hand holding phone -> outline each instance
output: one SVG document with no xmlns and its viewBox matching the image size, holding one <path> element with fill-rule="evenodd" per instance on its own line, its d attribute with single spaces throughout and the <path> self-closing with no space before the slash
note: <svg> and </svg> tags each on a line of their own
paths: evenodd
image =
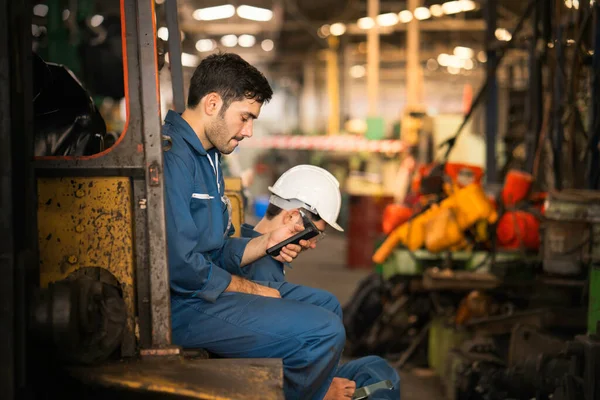
<svg viewBox="0 0 600 400">
<path fill-rule="evenodd" d="M 302 210 L 299 210 L 300 214 L 302 218 L 302 222 L 305 229 L 304 230 L 273 246 L 267 249 L 267 254 L 273 257 L 277 257 L 279 255 L 282 248 L 290 244 L 294 244 L 298 245 L 301 240 L 309 240 L 314 237 L 320 234 L 319 230 Z"/>
</svg>

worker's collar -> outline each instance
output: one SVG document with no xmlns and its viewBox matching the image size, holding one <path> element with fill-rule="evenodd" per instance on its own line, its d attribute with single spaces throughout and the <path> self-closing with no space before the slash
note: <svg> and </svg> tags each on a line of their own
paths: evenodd
<svg viewBox="0 0 600 400">
<path fill-rule="evenodd" d="M 242 237 L 251 238 L 255 238 L 261 236 L 262 236 L 262 234 L 254 230 L 254 226 L 253 226 L 249 224 L 245 223 L 241 225 L 241 233 Z"/>
<path fill-rule="evenodd" d="M 197 152 L 201 155 L 206 155 L 207 152 L 202 145 L 196 133 L 187 122 L 182 118 L 180 114 L 172 110 L 169 110 L 165 119 L 165 122 L 169 123 L 175 127 L 185 141 Z"/>
</svg>

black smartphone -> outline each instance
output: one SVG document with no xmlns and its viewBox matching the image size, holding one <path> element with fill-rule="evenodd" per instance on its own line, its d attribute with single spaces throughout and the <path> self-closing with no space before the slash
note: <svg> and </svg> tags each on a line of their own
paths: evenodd
<svg viewBox="0 0 600 400">
<path fill-rule="evenodd" d="M 371 394 L 377 390 L 384 389 L 391 390 L 393 387 L 392 382 L 388 380 L 384 380 L 373 384 L 356 389 L 356 390 L 352 398 L 354 400 L 358 400 L 367 399 Z"/>
<path fill-rule="evenodd" d="M 304 212 L 300 211 L 302 218 L 304 230 L 277 244 L 267 249 L 267 254 L 273 257 L 277 257 L 279 255 L 282 248 L 289 244 L 298 244 L 302 240 L 308 240 L 318 235 L 319 235 L 320 231 L 318 229 Z"/>
</svg>

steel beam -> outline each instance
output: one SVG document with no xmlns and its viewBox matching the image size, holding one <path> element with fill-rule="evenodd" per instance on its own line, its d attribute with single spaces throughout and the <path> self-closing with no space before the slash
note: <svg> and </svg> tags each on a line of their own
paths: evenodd
<svg viewBox="0 0 600 400">
<path fill-rule="evenodd" d="M 183 73 L 181 55 L 182 52 L 181 47 L 180 32 L 178 20 L 177 0 L 166 0 L 166 16 L 167 28 L 169 33 L 168 40 L 168 45 L 170 69 L 172 85 L 173 99 L 174 107 L 176 112 L 181 113 L 185 110 L 185 100 L 183 80 Z"/>
<path fill-rule="evenodd" d="M 487 75 L 486 118 L 485 122 L 486 132 L 486 169 L 487 183 L 497 183 L 498 179 L 496 169 L 496 145 L 498 125 L 498 103 L 497 80 L 496 74 L 498 63 L 498 56 L 495 44 L 496 42 L 495 32 L 497 25 L 497 0 L 487 0 L 485 6 L 485 15 L 487 26 L 486 35 L 486 45 L 487 61 L 486 65 Z"/>
<path fill-rule="evenodd" d="M 562 160 L 562 145 L 564 141 L 564 129 L 562 121 L 563 108 L 564 82 L 563 75 L 565 66 L 564 43 L 564 28 L 562 24 L 557 28 L 556 47 L 556 66 L 554 76 L 553 117 L 553 133 L 552 137 L 553 159 L 554 165 L 553 165 L 555 180 L 554 184 L 557 190 L 561 190 L 563 185 Z"/>
</svg>

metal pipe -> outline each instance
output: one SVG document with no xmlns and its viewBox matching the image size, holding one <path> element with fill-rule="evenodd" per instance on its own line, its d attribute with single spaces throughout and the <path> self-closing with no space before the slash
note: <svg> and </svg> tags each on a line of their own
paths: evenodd
<svg viewBox="0 0 600 400">
<path fill-rule="evenodd" d="M 367 33 L 367 82 L 368 104 L 368 116 L 372 117 L 377 116 L 378 112 L 379 86 L 380 39 L 379 34 L 379 29 L 376 23 Z M 379 12 L 379 0 L 368 0 L 368 15 L 374 22 Z"/>
<path fill-rule="evenodd" d="M 528 108 L 528 131 L 525 137 L 526 155 L 526 159 L 525 170 L 532 173 L 536 149 L 537 138 L 540 132 L 540 128 L 542 117 L 542 106 L 541 61 L 538 52 L 538 43 L 540 39 L 540 35 L 539 24 L 543 13 L 542 8 L 546 6 L 545 2 L 536 3 L 532 18 L 533 33 L 529 47 L 529 73 Z"/>
<path fill-rule="evenodd" d="M 407 106 L 409 107 L 421 104 L 422 100 L 423 78 L 420 61 L 420 21 L 414 17 L 408 24 L 407 31 L 407 50 L 406 54 L 407 70 Z M 413 11 L 421 5 L 422 0 L 408 0 L 408 9 Z"/>
<path fill-rule="evenodd" d="M 556 62 L 557 66 L 555 70 L 554 83 L 553 118 L 553 138 L 552 142 L 553 154 L 553 164 L 555 179 L 555 187 L 558 191 L 562 189 L 562 180 L 563 176 L 562 171 L 562 145 L 564 141 L 564 133 L 562 121 L 563 84 L 563 73 L 565 64 L 563 38 L 564 25 L 560 24 L 557 30 L 556 57 Z"/>
<path fill-rule="evenodd" d="M 488 183 L 496 183 L 497 179 L 496 166 L 496 146 L 498 123 L 498 104 L 497 81 L 496 71 L 499 61 L 496 49 L 494 45 L 496 41 L 495 32 L 497 25 L 497 19 L 496 0 L 487 0 L 485 11 L 485 17 L 487 25 L 486 35 L 487 57 L 486 71 L 487 75 L 486 124 L 486 174 Z"/>
<path fill-rule="evenodd" d="M 328 131 L 328 135 L 334 135 L 340 133 L 340 114 L 339 85 L 339 73 L 338 56 L 337 52 L 339 43 L 339 39 L 333 35 L 328 38 L 329 48 L 327 51 L 326 67 L 327 71 L 327 89 L 329 104 Z"/>
<path fill-rule="evenodd" d="M 172 83 L 173 101 L 175 111 L 179 113 L 183 113 L 185 109 L 185 100 L 183 80 L 183 73 L 181 56 L 182 52 L 181 47 L 180 33 L 178 19 L 177 0 L 165 0 L 166 14 L 166 18 L 167 28 L 169 33 L 168 38 L 168 44 L 169 56 L 171 79 Z"/>
</svg>

